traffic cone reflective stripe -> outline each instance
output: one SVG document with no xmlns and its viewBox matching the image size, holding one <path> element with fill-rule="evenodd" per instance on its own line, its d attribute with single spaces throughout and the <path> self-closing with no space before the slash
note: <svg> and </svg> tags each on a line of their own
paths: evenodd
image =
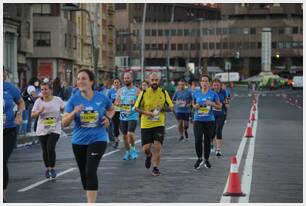
<svg viewBox="0 0 306 206">
<path fill-rule="evenodd" d="M 227 192 L 222 195 L 226 196 L 245 196 L 245 195 L 241 190 L 240 179 L 238 169 L 236 156 L 233 156 L 231 159 L 231 167 L 229 176 L 229 180 L 228 185 Z"/>
<path fill-rule="evenodd" d="M 256 105 L 254 103 L 253 108 L 254 113 L 256 110 Z"/>
<path fill-rule="evenodd" d="M 251 118 L 250 117 L 251 121 L 255 121 L 256 120 L 255 115 L 255 113 L 252 113 Z"/>
</svg>

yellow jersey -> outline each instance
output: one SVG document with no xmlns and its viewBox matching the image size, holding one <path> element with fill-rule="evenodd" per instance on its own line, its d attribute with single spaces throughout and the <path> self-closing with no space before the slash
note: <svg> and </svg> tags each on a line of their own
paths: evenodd
<svg viewBox="0 0 306 206">
<path fill-rule="evenodd" d="M 154 113 L 154 116 L 149 116 L 142 114 L 141 117 L 141 128 L 151 128 L 165 125 L 165 103 L 168 107 L 173 108 L 173 104 L 169 95 L 167 91 L 161 88 L 159 88 L 155 91 L 153 91 L 151 87 L 146 90 L 147 91 L 142 91 L 138 97 L 134 106 L 145 111 L 150 111 Z"/>
</svg>

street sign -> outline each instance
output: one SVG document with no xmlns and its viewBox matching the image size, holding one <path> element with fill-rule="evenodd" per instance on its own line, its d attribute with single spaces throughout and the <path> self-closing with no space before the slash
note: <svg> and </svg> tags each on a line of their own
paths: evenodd
<svg viewBox="0 0 306 206">
<path fill-rule="evenodd" d="M 230 71 L 231 69 L 231 62 L 225 61 L 225 71 Z"/>
</svg>

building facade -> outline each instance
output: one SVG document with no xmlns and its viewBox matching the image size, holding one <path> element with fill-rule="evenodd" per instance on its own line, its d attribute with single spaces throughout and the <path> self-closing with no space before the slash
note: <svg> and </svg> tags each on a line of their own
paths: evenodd
<svg viewBox="0 0 306 206">
<path fill-rule="evenodd" d="M 21 87 L 25 84 L 30 77 L 30 68 L 27 63 L 26 59 L 29 54 L 33 52 L 33 34 L 32 30 L 33 30 L 32 8 L 31 4 L 15 4 L 7 3 L 3 5 L 3 39 L 4 37 L 3 46 L 3 62 L 4 68 L 8 70 L 10 80 L 16 84 Z"/>
<path fill-rule="evenodd" d="M 145 23 L 145 66 L 154 67 L 152 66 L 163 67 L 166 65 L 167 53 L 168 44 L 170 48 L 170 66 L 175 67 L 174 71 L 182 68 L 182 73 L 186 71 L 187 63 L 193 62 L 198 73 L 208 72 L 211 68 L 216 68 L 220 71 L 224 70 L 225 62 L 230 62 L 231 66 L 231 71 L 236 71 L 240 73 L 242 77 L 251 76 L 257 74 L 261 71 L 261 32 L 263 28 L 268 27 L 272 29 L 272 71 L 285 70 L 292 71 L 302 69 L 303 41 L 303 32 L 302 9 L 301 4 L 221 4 L 217 6 L 220 12 L 219 18 L 215 16 L 197 21 L 199 18 L 170 22 L 149 21 Z M 129 56 L 132 60 L 132 66 L 139 66 L 140 52 L 140 34 L 142 23 L 136 22 L 130 22 L 129 27 L 129 32 L 136 35 L 130 35 L 130 41 L 124 41 L 125 47 L 118 49 L 123 44 L 117 44 L 117 51 L 122 52 L 122 56 Z"/>
</svg>

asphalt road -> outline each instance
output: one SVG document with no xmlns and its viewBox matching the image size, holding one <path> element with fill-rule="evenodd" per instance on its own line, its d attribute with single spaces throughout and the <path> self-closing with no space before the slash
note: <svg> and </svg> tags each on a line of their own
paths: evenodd
<svg viewBox="0 0 306 206">
<path fill-rule="evenodd" d="M 172 114 L 168 114 L 166 125 L 166 137 L 162 151 L 161 163 L 160 168 L 161 174 L 158 178 L 151 176 L 151 170 L 147 170 L 144 166 L 144 157 L 141 153 L 138 160 L 122 161 L 124 152 L 121 140 L 118 151 L 109 146 L 98 168 L 99 189 L 97 202 L 140 203 L 217 203 L 221 201 L 230 169 L 230 157 L 236 154 L 241 144 L 249 117 L 252 103 L 252 99 L 246 87 L 235 89 L 235 96 L 231 103 L 227 121 L 223 131 L 224 141 L 223 158 L 219 159 L 212 153 L 210 160 L 212 165 L 212 169 L 202 168 L 197 172 L 192 168 L 196 160 L 192 124 L 189 129 L 189 140 L 184 142 L 178 142 L 178 133 L 175 120 Z M 258 103 L 258 119 L 256 124 L 257 130 L 254 140 L 247 139 L 243 152 L 239 168 L 240 176 L 250 173 L 251 181 L 241 181 L 245 185 L 250 184 L 247 201 L 260 203 L 267 202 L 288 202 L 301 203 L 303 199 L 303 150 L 302 145 L 303 127 L 302 100 L 303 96 L 302 91 L 279 90 L 275 91 L 262 91 Z M 57 159 L 56 166 L 59 176 L 56 181 L 44 181 L 44 169 L 39 145 L 19 149 L 14 151 L 9 162 L 10 178 L 8 198 L 9 202 L 22 203 L 78 203 L 85 202 L 86 198 L 82 189 L 80 177 L 72 151 L 70 140 L 70 135 L 66 138 L 61 138 L 57 145 Z M 141 152 L 140 143 L 140 132 L 138 127 L 136 131 L 137 147 Z M 229 202 L 239 202 L 239 198 L 231 198 Z M 254 142 L 254 153 L 252 156 L 250 148 Z"/>
</svg>

